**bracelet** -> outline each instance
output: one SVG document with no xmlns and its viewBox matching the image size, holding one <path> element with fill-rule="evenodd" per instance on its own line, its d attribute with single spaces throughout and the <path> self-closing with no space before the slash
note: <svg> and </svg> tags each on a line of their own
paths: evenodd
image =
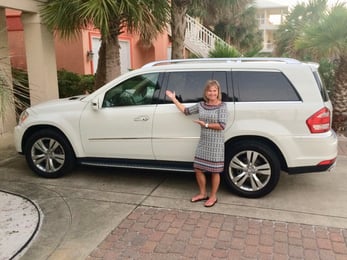
<svg viewBox="0 0 347 260">
<path fill-rule="evenodd" d="M 208 128 L 209 126 L 209 124 L 207 123 L 205 123 L 205 128 Z"/>
</svg>

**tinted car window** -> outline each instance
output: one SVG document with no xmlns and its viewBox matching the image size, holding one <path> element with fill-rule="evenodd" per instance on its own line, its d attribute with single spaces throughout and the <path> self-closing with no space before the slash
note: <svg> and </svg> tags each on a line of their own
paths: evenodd
<svg viewBox="0 0 347 260">
<path fill-rule="evenodd" d="M 323 101 L 326 102 L 329 100 L 329 96 L 327 92 L 326 88 L 322 81 L 318 72 L 313 72 L 313 74 L 314 76 L 320 91 Z"/>
<path fill-rule="evenodd" d="M 301 99 L 292 85 L 288 80 L 281 72 L 247 71 L 236 71 L 232 73 L 234 86 L 236 86 L 236 95 L 238 101 L 249 101 L 247 102 L 256 101 L 298 101 Z"/>
<path fill-rule="evenodd" d="M 208 80 L 215 79 L 220 83 L 223 95 L 225 101 L 227 98 L 227 72 L 221 71 L 188 71 L 186 72 L 173 72 L 167 73 L 166 79 L 167 81 L 167 90 L 175 91 L 177 99 L 181 102 L 185 103 L 192 102 L 198 102 L 202 100 L 203 92 L 205 85 Z M 162 97 L 165 101 L 165 97 L 163 93 Z M 171 102 L 167 98 L 165 102 Z"/>
<path fill-rule="evenodd" d="M 107 91 L 105 95 L 103 103 L 103 107 L 128 106 L 133 105 L 137 105 L 152 104 L 155 91 L 157 87 L 159 73 L 152 73 L 133 77 L 123 82 Z"/>
</svg>

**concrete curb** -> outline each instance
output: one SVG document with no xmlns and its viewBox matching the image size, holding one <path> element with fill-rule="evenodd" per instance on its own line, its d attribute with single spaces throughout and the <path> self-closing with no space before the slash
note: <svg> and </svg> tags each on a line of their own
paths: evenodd
<svg viewBox="0 0 347 260">
<path fill-rule="evenodd" d="M 38 231 L 41 220 L 41 215 L 38 207 L 30 200 L 20 195 L 14 194 L 7 191 L 0 191 L 0 206 L 1 210 L 0 217 L 0 259 L 12 259 L 19 255 L 23 251 L 33 238 Z"/>
</svg>

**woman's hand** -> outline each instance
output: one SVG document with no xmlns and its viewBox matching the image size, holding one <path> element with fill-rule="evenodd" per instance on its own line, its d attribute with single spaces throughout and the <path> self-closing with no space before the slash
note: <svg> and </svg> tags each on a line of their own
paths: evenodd
<svg viewBox="0 0 347 260">
<path fill-rule="evenodd" d="M 176 98 L 176 96 L 175 92 L 169 91 L 171 90 L 166 90 L 166 97 L 167 95 L 180 111 L 184 113 L 185 111 L 185 106 L 179 102 Z"/>
<path fill-rule="evenodd" d="M 175 92 L 169 91 L 171 90 L 166 90 L 166 96 L 168 96 L 171 100 L 175 99 Z"/>
<path fill-rule="evenodd" d="M 193 120 L 194 122 L 198 124 L 202 127 L 205 127 L 205 122 L 200 120 Z"/>
</svg>

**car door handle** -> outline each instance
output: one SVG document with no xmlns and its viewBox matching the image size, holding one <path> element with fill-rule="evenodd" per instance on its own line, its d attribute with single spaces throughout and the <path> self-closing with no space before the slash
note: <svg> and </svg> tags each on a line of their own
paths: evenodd
<svg viewBox="0 0 347 260">
<path fill-rule="evenodd" d="M 133 120 L 136 121 L 148 121 L 149 120 L 149 116 L 145 115 L 141 115 L 137 117 Z"/>
</svg>

